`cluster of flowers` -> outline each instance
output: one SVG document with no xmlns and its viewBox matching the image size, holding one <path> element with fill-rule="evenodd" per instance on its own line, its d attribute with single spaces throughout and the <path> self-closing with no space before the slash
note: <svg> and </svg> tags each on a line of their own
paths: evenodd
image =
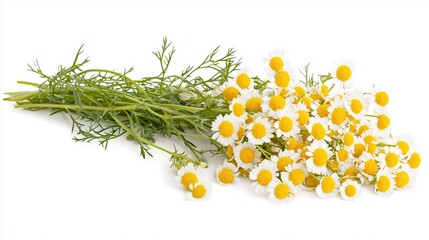
<svg viewBox="0 0 429 240">
<path fill-rule="evenodd" d="M 332 74 L 321 75 L 318 82 L 307 76 L 305 82 L 294 79 L 293 72 L 279 54 L 267 58 L 270 74 L 270 83 L 265 87 L 257 88 L 253 80 L 246 71 L 239 72 L 226 86 L 222 86 L 219 92 L 228 103 L 231 113 L 224 115 L 219 115 L 212 124 L 213 138 L 224 146 L 227 157 L 222 165 L 216 168 L 216 178 L 221 185 L 231 185 L 239 174 L 254 181 L 252 185 L 257 192 L 267 192 L 270 199 L 276 202 L 286 202 L 292 200 L 301 190 L 314 191 L 321 198 L 333 197 L 339 194 L 344 200 L 353 200 L 360 196 L 362 185 L 374 185 L 375 192 L 380 195 L 389 195 L 396 189 L 401 190 L 411 186 L 420 163 L 420 156 L 410 138 L 405 135 L 394 137 L 391 133 L 390 119 L 387 113 L 389 97 L 386 92 L 374 89 L 368 92 L 351 89 L 353 78 L 353 65 L 345 61 L 337 64 Z M 178 170 L 179 180 L 190 193 L 190 199 L 204 199 L 207 195 L 210 186 L 199 180 L 203 178 L 199 169 L 190 164 Z"/>
</svg>

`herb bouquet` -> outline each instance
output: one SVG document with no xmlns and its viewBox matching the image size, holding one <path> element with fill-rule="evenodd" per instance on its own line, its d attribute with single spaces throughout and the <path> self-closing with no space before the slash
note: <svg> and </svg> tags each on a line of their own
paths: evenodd
<svg viewBox="0 0 429 240">
<path fill-rule="evenodd" d="M 110 140 L 123 136 L 139 145 L 142 157 L 150 156 L 149 148 L 156 148 L 169 154 L 172 167 L 177 170 L 178 180 L 192 200 L 204 199 L 209 195 L 210 185 L 204 178 L 204 170 L 208 165 L 208 158 L 215 154 L 223 154 L 225 161 L 215 169 L 218 183 L 225 185 L 233 184 L 238 176 L 250 178 L 256 191 L 268 193 L 269 198 L 276 202 L 286 202 L 298 195 L 300 191 L 315 191 L 319 197 L 324 198 L 339 195 L 346 200 L 353 200 L 360 196 L 362 185 L 372 185 L 378 195 L 390 195 L 394 189 L 405 189 L 412 185 L 420 162 L 420 156 L 408 135 L 393 136 L 387 109 L 389 94 L 376 88 L 365 92 L 351 88 L 353 79 L 353 65 L 345 61 L 339 62 L 331 73 L 316 76 L 309 73 L 308 65 L 300 71 L 300 77 L 295 78 L 293 71 L 280 53 L 272 53 L 266 60 L 268 78 L 251 77 L 246 70 L 240 70 L 240 62 L 231 48 L 224 54 L 219 53 L 219 47 L 212 51 L 197 67 L 189 66 L 178 75 L 167 72 L 176 49 L 164 38 L 160 51 L 153 52 L 160 64 L 161 72 L 155 76 L 133 79 L 128 76 L 133 68 L 120 72 L 103 69 L 85 69 L 88 59 L 81 60 L 82 48 L 78 52 L 70 67 L 61 66 L 55 75 L 44 74 L 37 61 L 28 68 L 42 79 L 42 83 L 20 81 L 17 83 L 35 87 L 35 91 L 9 92 L 4 100 L 16 102 L 16 107 L 32 110 L 51 109 L 53 114 L 62 113 L 70 117 L 76 141 L 97 141 L 106 148 Z M 188 149 L 187 153 L 172 149 L 167 149 L 156 144 L 155 133 L 166 137 L 177 136 Z M 213 149 L 200 149 L 192 142 L 200 139 L 208 141 L 213 145 Z"/>
</svg>

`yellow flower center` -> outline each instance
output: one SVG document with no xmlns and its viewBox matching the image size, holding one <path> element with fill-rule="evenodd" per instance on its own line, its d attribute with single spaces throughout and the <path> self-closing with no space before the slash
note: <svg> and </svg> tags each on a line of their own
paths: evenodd
<svg viewBox="0 0 429 240">
<path fill-rule="evenodd" d="M 281 118 L 279 122 L 279 127 L 281 131 L 285 132 L 289 132 L 293 127 L 293 122 L 291 118 L 287 116 L 285 116 Z"/>
<path fill-rule="evenodd" d="M 352 99 L 351 104 L 351 109 L 355 114 L 359 114 L 362 110 L 363 109 L 363 105 L 359 99 Z"/>
<path fill-rule="evenodd" d="M 238 117 L 242 116 L 245 111 L 245 109 L 243 105 L 239 103 L 235 103 L 233 106 L 233 111 L 234 115 Z"/>
<path fill-rule="evenodd" d="M 222 171 L 219 172 L 219 176 L 218 177 L 220 182 L 224 183 L 225 184 L 229 184 L 233 182 L 234 180 L 234 174 L 232 170 L 233 169 L 227 168 L 223 168 Z"/>
<path fill-rule="evenodd" d="M 269 170 L 264 169 L 260 171 L 257 176 L 257 181 L 260 185 L 265 186 L 267 186 L 271 181 L 273 177 L 272 174 Z"/>
<path fill-rule="evenodd" d="M 316 166 L 320 167 L 325 166 L 328 160 L 328 153 L 322 148 L 317 148 L 314 152 L 313 157 L 313 161 Z"/>
<path fill-rule="evenodd" d="M 344 122 L 346 118 L 346 113 L 345 109 L 337 107 L 337 108 L 334 109 L 331 114 L 331 119 L 333 123 L 338 125 Z"/>
<path fill-rule="evenodd" d="M 396 166 L 398 164 L 399 160 L 398 155 L 394 153 L 387 153 L 385 157 L 386 165 L 391 168 Z"/>
<path fill-rule="evenodd" d="M 337 153 L 338 159 L 339 161 L 343 162 L 347 160 L 349 156 L 349 154 L 347 150 L 345 149 L 339 149 Z"/>
<path fill-rule="evenodd" d="M 343 137 L 344 144 L 349 147 L 350 146 L 354 143 L 354 139 L 353 135 L 349 133 L 345 133 Z"/>
<path fill-rule="evenodd" d="M 232 158 L 233 156 L 233 147 L 230 145 L 229 144 L 226 148 L 226 153 L 228 157 L 228 158 Z"/>
<path fill-rule="evenodd" d="M 387 93 L 385 92 L 377 92 L 375 96 L 375 101 L 378 105 L 382 106 L 386 106 L 387 105 L 389 101 L 389 97 Z"/>
<path fill-rule="evenodd" d="M 276 57 L 271 58 L 269 64 L 270 67 L 273 71 L 278 72 L 283 69 L 284 64 L 282 58 L 278 56 L 274 56 Z"/>
<path fill-rule="evenodd" d="M 390 126 L 390 120 L 388 116 L 387 118 L 387 116 L 383 114 L 378 117 L 377 126 L 380 130 L 383 130 Z"/>
<path fill-rule="evenodd" d="M 288 138 L 287 140 L 287 144 L 286 147 L 288 150 L 292 150 L 295 149 L 298 145 L 298 144 L 297 140 L 291 137 L 292 138 Z"/>
<path fill-rule="evenodd" d="M 307 111 L 303 110 L 299 110 L 297 111 L 298 115 L 298 119 L 297 120 L 300 125 L 304 125 L 308 123 L 309 119 L 309 115 Z"/>
<path fill-rule="evenodd" d="M 293 162 L 291 158 L 287 157 L 282 157 L 278 159 L 277 163 L 277 167 L 279 171 L 285 171 L 285 168 Z"/>
<path fill-rule="evenodd" d="M 361 134 L 370 129 L 369 126 L 365 125 L 364 125 L 360 126 L 360 127 L 357 134 L 359 136 L 363 135 Z"/>
<path fill-rule="evenodd" d="M 403 154 L 409 153 L 408 152 L 410 148 L 408 143 L 404 141 L 398 141 L 397 144 L 397 146 L 401 149 L 402 153 Z"/>
<path fill-rule="evenodd" d="M 420 165 L 421 161 L 420 154 L 416 153 L 413 153 L 410 157 L 408 161 L 409 166 L 414 169 L 418 168 Z"/>
<path fill-rule="evenodd" d="M 306 105 L 307 108 L 309 109 L 313 101 L 312 100 L 312 99 L 306 96 L 305 96 L 301 98 L 300 101 L 301 102 Z"/>
<path fill-rule="evenodd" d="M 328 86 L 324 85 L 322 85 L 321 88 L 321 92 L 323 97 L 327 97 L 329 94 L 329 90 Z"/>
<path fill-rule="evenodd" d="M 366 144 L 368 144 L 376 140 L 376 138 L 375 137 L 371 135 L 368 135 L 363 138 L 365 139 L 363 139 Z"/>
<path fill-rule="evenodd" d="M 299 86 L 295 86 L 294 88 L 295 92 L 295 94 L 301 98 L 304 97 L 306 92 L 304 88 Z"/>
<path fill-rule="evenodd" d="M 386 176 L 380 176 L 376 184 L 378 189 L 378 191 L 383 192 L 385 192 L 389 190 L 391 185 L 391 183 L 388 177 Z"/>
<path fill-rule="evenodd" d="M 357 176 L 358 173 L 356 168 L 355 167 L 351 167 L 347 169 L 344 173 L 344 175 L 349 176 Z"/>
<path fill-rule="evenodd" d="M 405 187 L 409 183 L 410 179 L 408 173 L 404 171 L 400 171 L 402 172 L 398 172 L 395 178 L 395 185 L 399 188 Z"/>
<path fill-rule="evenodd" d="M 237 85 L 241 88 L 244 89 L 248 88 L 251 82 L 251 80 L 249 76 L 245 73 L 241 73 L 241 74 L 237 76 L 236 81 Z"/>
<path fill-rule="evenodd" d="M 275 110 L 279 110 L 284 108 L 286 104 L 286 103 L 285 99 L 281 96 L 277 96 L 279 95 L 272 97 L 269 102 L 270 108 L 275 111 Z"/>
<path fill-rule="evenodd" d="M 254 151 L 250 148 L 242 148 L 242 150 L 240 152 L 240 159 L 242 162 L 247 164 L 252 162 L 254 160 L 255 156 L 255 155 Z"/>
<path fill-rule="evenodd" d="M 336 75 L 339 80 L 344 82 L 349 80 L 350 79 L 352 75 L 352 71 L 350 67 L 346 65 L 341 65 L 337 68 Z"/>
<path fill-rule="evenodd" d="M 311 175 L 307 175 L 309 176 L 305 178 L 305 185 L 308 187 L 317 187 L 319 183 L 319 180 L 313 176 Z"/>
<path fill-rule="evenodd" d="M 238 140 L 241 140 L 243 136 L 244 132 L 244 128 L 242 127 L 241 126 L 237 132 Z"/>
<path fill-rule="evenodd" d="M 328 109 L 330 105 L 328 104 L 322 104 L 318 106 L 317 111 L 317 112 L 320 117 L 328 117 L 329 113 Z"/>
<path fill-rule="evenodd" d="M 354 155 L 356 158 L 361 156 L 364 151 L 366 147 L 366 146 L 360 143 L 356 143 L 354 147 Z"/>
<path fill-rule="evenodd" d="M 192 184 L 196 184 L 198 182 L 198 178 L 196 174 L 192 172 L 187 172 L 182 176 L 181 181 L 182 184 L 185 188 L 186 189 L 190 190 L 189 186 Z"/>
<path fill-rule="evenodd" d="M 193 190 L 192 188 L 192 194 L 194 198 L 203 198 L 205 196 L 206 192 L 207 191 L 205 186 L 201 185 L 196 186 Z"/>
<path fill-rule="evenodd" d="M 266 137 L 266 132 L 267 130 L 264 125 L 260 123 L 256 123 L 252 128 L 252 132 L 253 136 L 257 139 L 260 139 L 264 137 L 265 135 Z"/>
<path fill-rule="evenodd" d="M 286 71 L 279 71 L 275 76 L 275 82 L 277 86 L 281 88 L 287 88 L 290 82 L 290 76 L 288 72 Z"/>
<path fill-rule="evenodd" d="M 326 132 L 325 127 L 320 123 L 317 123 L 313 124 L 311 132 L 312 136 L 317 140 L 321 140 L 325 138 Z"/>
<path fill-rule="evenodd" d="M 289 177 L 289 179 L 295 186 L 300 184 L 304 182 L 305 178 L 305 174 L 303 170 L 299 169 L 294 169 L 290 172 Z"/>
<path fill-rule="evenodd" d="M 346 196 L 351 197 L 355 196 L 356 192 L 356 187 L 353 185 L 349 185 L 345 187 L 345 192 Z"/>
<path fill-rule="evenodd" d="M 257 112 L 259 112 L 261 111 L 261 107 L 262 101 L 259 97 L 253 97 L 248 100 L 247 99 L 246 105 L 246 109 Z"/>
<path fill-rule="evenodd" d="M 290 192 L 289 186 L 287 184 L 283 183 L 279 183 L 275 188 L 274 190 L 274 194 L 277 199 L 284 199 L 288 197 Z"/>
<path fill-rule="evenodd" d="M 238 89 L 232 86 L 225 88 L 223 92 L 223 97 L 224 95 L 225 100 L 230 101 L 231 101 L 237 97 L 238 97 L 239 94 Z"/>
<path fill-rule="evenodd" d="M 377 171 L 377 164 L 375 160 L 371 159 L 372 160 L 367 160 L 364 165 L 364 172 L 368 174 L 369 175 L 375 175 Z"/>
<path fill-rule="evenodd" d="M 224 137 L 228 137 L 232 136 L 234 132 L 234 128 L 233 124 L 229 121 L 223 121 L 219 126 L 219 131 L 220 135 Z"/>
<path fill-rule="evenodd" d="M 322 186 L 322 191 L 325 193 L 330 193 L 334 190 L 335 186 L 335 182 L 333 178 L 329 176 L 327 176 L 323 178 L 321 182 Z"/>
<path fill-rule="evenodd" d="M 367 147 L 367 152 L 371 154 L 374 154 L 377 148 L 377 145 L 374 143 L 369 143 Z"/>
</svg>

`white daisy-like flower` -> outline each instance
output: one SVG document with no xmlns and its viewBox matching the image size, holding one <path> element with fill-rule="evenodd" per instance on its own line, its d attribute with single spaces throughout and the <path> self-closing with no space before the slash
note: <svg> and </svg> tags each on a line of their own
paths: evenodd
<svg viewBox="0 0 429 240">
<path fill-rule="evenodd" d="M 393 144 L 397 145 L 401 151 L 402 155 L 405 156 L 410 156 L 408 155 L 412 152 L 410 150 L 415 148 L 413 141 L 410 135 L 408 134 L 400 134 L 394 139 Z"/>
<path fill-rule="evenodd" d="M 275 74 L 283 69 L 285 65 L 285 61 L 283 59 L 284 52 L 280 50 L 276 49 L 276 50 L 269 52 L 268 57 L 263 60 L 268 66 L 266 67 L 267 73 L 269 77 L 273 77 Z"/>
<path fill-rule="evenodd" d="M 293 68 L 290 68 L 289 64 L 285 64 L 287 65 L 284 65 L 283 69 L 275 73 L 273 77 L 269 78 L 272 79 L 271 86 L 272 84 L 273 88 L 277 88 L 284 89 L 289 87 L 290 83 L 294 81 L 294 73 L 292 69 Z"/>
<path fill-rule="evenodd" d="M 190 188 L 190 192 L 188 194 L 188 199 L 192 201 L 199 201 L 207 199 L 210 196 L 211 192 L 211 187 L 208 183 L 204 182 L 199 182 L 195 184 L 191 184 Z"/>
<path fill-rule="evenodd" d="M 336 63 L 336 64 L 332 72 L 333 72 L 333 76 L 337 79 L 336 84 L 338 84 L 342 90 L 350 88 L 353 86 L 354 77 L 354 73 L 353 72 L 355 68 L 355 66 L 350 60 L 346 59 L 340 59 L 334 63 Z"/>
<path fill-rule="evenodd" d="M 388 110 L 387 106 L 388 106 L 389 101 L 389 97 L 388 93 L 382 90 L 378 87 L 374 87 L 371 91 L 370 95 L 371 97 L 370 103 L 371 102 L 375 103 L 374 112 L 377 114 L 386 114 Z"/>
<path fill-rule="evenodd" d="M 323 104 L 318 102 L 319 101 L 314 101 L 311 106 L 310 109 L 311 107 L 312 114 L 313 116 L 317 116 L 321 118 L 325 118 L 329 116 L 329 113 L 328 108 L 330 107 L 330 103 L 325 101 Z"/>
<path fill-rule="evenodd" d="M 239 129 L 239 123 L 238 119 L 230 114 L 223 116 L 222 115 L 218 115 L 214 122 L 213 121 L 211 130 L 215 133 L 213 133 L 212 138 L 220 143 L 225 146 L 231 145 L 234 144 L 238 137 L 237 133 Z"/>
<path fill-rule="evenodd" d="M 340 129 L 344 129 L 346 128 L 347 118 L 347 111 L 345 107 L 345 97 L 340 96 L 336 96 L 330 104 L 331 104 L 329 108 L 328 109 L 330 122 L 329 126 L 331 130 L 337 131 Z"/>
<path fill-rule="evenodd" d="M 365 117 L 365 115 L 368 111 L 368 107 L 369 103 L 368 100 L 361 91 L 356 89 L 352 92 L 346 95 L 346 102 L 345 106 L 349 114 L 351 114 L 355 119 L 359 120 Z"/>
<path fill-rule="evenodd" d="M 268 160 L 263 160 L 260 164 L 256 166 L 250 171 L 249 175 L 249 179 L 256 181 L 252 184 L 252 188 L 253 186 L 257 192 L 260 192 L 266 190 L 268 186 L 272 181 L 274 179 L 276 179 L 276 172 L 277 168 L 275 164 L 272 162 Z"/>
<path fill-rule="evenodd" d="M 272 155 L 270 160 L 276 164 L 279 172 L 285 171 L 287 166 L 288 166 L 295 162 L 300 158 L 300 154 L 296 152 L 293 150 L 284 150 L 277 153 L 279 154 L 276 155 Z"/>
<path fill-rule="evenodd" d="M 234 80 L 237 87 L 240 92 L 243 90 L 248 89 L 253 90 L 254 88 L 254 82 L 249 75 L 249 69 L 245 68 L 244 69 L 237 71 L 237 72 L 233 77 Z"/>
<path fill-rule="evenodd" d="M 375 191 L 378 195 L 385 196 L 392 194 L 395 187 L 395 182 L 393 174 L 388 170 L 386 169 L 382 169 L 384 170 L 381 170 L 377 173 L 375 187 Z"/>
<path fill-rule="evenodd" d="M 310 158 L 305 162 L 308 171 L 315 174 L 319 174 L 326 175 L 328 171 L 327 166 L 328 161 L 333 154 L 329 149 L 328 144 L 324 141 L 315 141 L 308 147 L 308 151 L 306 153 Z"/>
<path fill-rule="evenodd" d="M 353 156 L 351 152 L 350 153 L 350 148 L 345 147 L 347 146 L 342 145 L 338 145 L 334 148 L 336 149 L 335 158 L 338 162 L 340 167 L 344 164 L 352 160 L 352 156 Z"/>
<path fill-rule="evenodd" d="M 293 164 L 287 166 L 285 172 L 281 172 L 280 178 L 281 176 L 282 181 L 286 181 L 287 180 L 292 182 L 294 186 L 300 189 L 303 189 L 305 178 L 309 175 L 304 165 L 301 163 L 294 162 Z"/>
<path fill-rule="evenodd" d="M 278 120 L 274 122 L 274 126 L 276 133 L 277 137 L 285 137 L 287 138 L 292 137 L 296 137 L 299 133 L 300 132 L 299 125 L 297 121 L 297 120 L 299 116 L 293 109 L 284 109 L 286 110 L 278 111 Z"/>
<path fill-rule="evenodd" d="M 397 170 L 394 176 L 395 184 L 396 189 L 403 190 L 408 188 L 412 186 L 415 180 L 416 172 L 413 170 L 407 165 L 402 165 L 400 169 Z"/>
<path fill-rule="evenodd" d="M 230 115 L 232 115 L 238 118 L 240 122 L 244 122 L 247 118 L 248 115 L 246 111 L 246 105 L 245 107 L 246 102 L 244 98 L 242 96 L 236 97 L 238 98 L 233 99 L 229 106 L 229 110 L 233 113 Z"/>
<path fill-rule="evenodd" d="M 267 190 L 269 194 L 269 199 L 272 201 L 276 203 L 284 203 L 288 202 L 294 198 L 296 194 L 296 189 L 290 181 L 283 181 L 283 182 L 276 178 L 271 181 L 271 182 L 268 186 Z"/>
<path fill-rule="evenodd" d="M 338 172 L 341 177 L 342 175 L 342 179 L 350 179 L 354 180 L 358 176 L 358 172 L 357 168 L 354 163 L 351 159 L 339 165 L 339 170 Z"/>
<path fill-rule="evenodd" d="M 185 189 L 190 190 L 190 186 L 193 184 L 196 184 L 203 179 L 204 176 L 201 168 L 196 168 L 192 163 L 188 163 L 187 165 L 180 168 L 177 173 L 178 175 L 177 179 L 178 181 Z"/>
<path fill-rule="evenodd" d="M 307 129 L 310 134 L 307 140 L 310 141 L 316 140 L 317 141 L 321 141 L 326 140 L 324 141 L 329 141 L 332 139 L 327 135 L 331 132 L 328 126 L 329 122 L 328 118 L 312 117 L 309 119 L 309 123 L 310 124 L 306 125 Z"/>
<path fill-rule="evenodd" d="M 397 169 L 400 165 L 401 157 L 400 159 L 401 154 L 401 150 L 397 147 L 385 147 L 384 149 L 384 153 L 382 153 L 378 154 L 378 160 L 380 164 L 381 168 L 388 168 L 393 171 L 393 170 Z"/>
<path fill-rule="evenodd" d="M 267 118 L 258 117 L 251 123 L 247 126 L 248 132 L 247 136 L 248 138 L 248 142 L 255 145 L 263 144 L 265 142 L 270 142 L 274 132 L 273 123 Z"/>
<path fill-rule="evenodd" d="M 300 102 L 296 104 L 294 104 L 294 109 L 297 114 L 298 114 L 298 118 L 297 120 L 300 125 L 304 125 L 308 124 L 310 115 L 309 116 L 309 111 L 306 106 L 306 105 Z"/>
<path fill-rule="evenodd" d="M 237 176 L 238 169 L 235 165 L 226 161 L 221 165 L 219 165 L 216 169 L 216 178 L 218 182 L 222 185 L 228 185 L 233 183 L 235 179 L 236 174 Z"/>
<path fill-rule="evenodd" d="M 356 137 L 352 146 L 350 146 L 350 151 L 353 155 L 355 158 L 359 158 L 360 156 L 366 152 L 366 144 L 362 138 L 360 137 Z"/>
<path fill-rule="evenodd" d="M 286 110 L 286 109 L 290 108 L 292 103 L 290 98 L 285 98 L 284 96 L 278 95 L 274 95 L 269 97 L 268 96 L 264 97 L 264 101 L 262 105 L 262 111 L 272 118 L 277 119 L 279 118 L 278 113 L 278 111 Z"/>
<path fill-rule="evenodd" d="M 384 114 L 380 114 L 382 115 L 378 115 L 377 120 L 372 122 L 373 124 L 372 130 L 373 128 L 374 130 L 374 135 L 382 139 L 385 139 L 390 137 L 391 135 L 391 122 L 390 118 L 386 115 Z"/>
<path fill-rule="evenodd" d="M 216 89 L 217 90 L 213 93 L 215 96 L 222 95 L 224 99 L 228 102 L 230 102 L 234 99 L 238 97 L 240 95 L 239 88 L 234 81 L 230 79 L 230 80 L 223 85 Z"/>
<path fill-rule="evenodd" d="M 257 150 L 255 146 L 249 143 L 245 142 L 246 143 L 241 143 L 235 146 L 233 149 L 234 154 L 235 158 L 234 158 L 237 163 L 238 167 L 240 167 L 247 170 L 253 168 L 254 164 L 259 161 L 261 156 L 261 152 Z"/>
<path fill-rule="evenodd" d="M 362 175 L 361 180 L 363 180 L 366 182 L 371 182 L 374 178 L 379 170 L 380 169 L 379 164 L 376 159 L 372 154 L 367 153 L 363 153 L 360 157 L 359 160 L 360 164 L 358 166 L 360 175 Z"/>
<path fill-rule="evenodd" d="M 350 132 L 351 131 L 347 131 L 343 133 L 342 140 L 345 146 L 350 147 L 354 144 L 355 138 L 355 137 L 354 133 Z"/>
<path fill-rule="evenodd" d="M 335 172 L 334 174 L 326 176 L 321 179 L 319 184 L 316 188 L 316 192 L 319 197 L 322 198 L 327 198 L 336 196 L 340 183 L 338 175 Z"/>
<path fill-rule="evenodd" d="M 357 181 L 353 181 L 349 179 L 347 180 L 341 184 L 339 191 L 340 191 L 340 194 L 344 200 L 354 200 L 358 198 L 361 194 L 361 186 Z"/>
<path fill-rule="evenodd" d="M 415 170 L 420 167 L 421 161 L 421 157 L 419 153 L 414 150 L 410 150 L 410 154 L 408 158 L 407 159 L 407 164 L 414 170 Z"/>
<path fill-rule="evenodd" d="M 247 111 L 256 112 L 260 112 L 262 111 L 263 95 L 261 95 L 258 91 L 254 90 L 247 90 L 249 89 L 241 91 L 241 95 L 245 103 L 245 106 Z"/>
<path fill-rule="evenodd" d="M 307 95 L 306 87 L 301 81 L 296 81 L 291 84 L 291 90 L 296 99 L 300 99 Z M 308 109 L 307 105 L 303 105 L 307 108 L 305 109 Z"/>
</svg>

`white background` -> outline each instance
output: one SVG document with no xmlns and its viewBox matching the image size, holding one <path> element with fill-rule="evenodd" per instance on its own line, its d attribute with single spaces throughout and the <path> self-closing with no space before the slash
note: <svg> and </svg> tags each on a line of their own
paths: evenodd
<svg viewBox="0 0 429 240">
<path fill-rule="evenodd" d="M 0 102 L 1 140 L 0 205 L 1 227 L 0 238 L 9 240 L 28 239 L 158 239 L 166 237 L 193 239 L 242 239 L 280 237 L 285 239 L 302 238 L 360 239 L 397 238 L 421 239 L 427 236 L 428 194 L 427 106 L 428 100 L 429 39 L 428 35 L 429 5 L 423 2 L 374 2 L 242 1 L 185 2 L 173 1 L 39 1 L 7 0 L 1 2 L 1 46 L 0 93 L 24 89 L 16 84 L 16 80 L 40 81 L 35 75 L 26 71 L 26 65 L 37 58 L 47 73 L 54 73 L 59 64 L 70 64 L 78 47 L 85 43 L 85 56 L 91 56 L 91 66 L 120 69 L 136 66 L 135 77 L 157 73 L 156 60 L 150 53 L 159 48 L 162 37 L 167 36 L 178 49 L 174 69 L 181 69 L 189 64 L 196 64 L 217 45 L 235 48 L 254 75 L 264 73 L 262 60 L 271 50 L 281 49 L 294 67 L 301 67 L 311 62 L 314 71 L 322 73 L 329 71 L 337 58 L 346 57 L 354 61 L 356 68 L 355 88 L 368 89 L 373 83 L 391 93 L 390 113 L 395 133 L 409 132 L 421 150 L 422 162 L 416 184 L 409 191 L 397 192 L 388 198 L 376 196 L 370 189 L 365 189 L 360 199 L 354 202 L 347 202 L 338 198 L 321 200 L 311 193 L 304 193 L 287 205 L 271 204 L 265 196 L 253 192 L 248 181 L 242 180 L 229 187 L 222 187 L 214 182 L 214 168 L 221 160 L 213 159 L 207 174 L 214 184 L 211 198 L 203 202 L 188 202 L 185 193 L 175 182 L 174 173 L 169 167 L 167 155 L 154 151 L 154 158 L 141 159 L 137 146 L 122 139 L 111 143 L 107 151 L 93 143 L 76 143 L 71 140 L 70 121 L 63 115 L 49 117 L 47 112 L 33 112 L 13 109 L 13 103 Z M 159 144 L 171 147 L 171 141 L 160 139 Z"/>
</svg>

